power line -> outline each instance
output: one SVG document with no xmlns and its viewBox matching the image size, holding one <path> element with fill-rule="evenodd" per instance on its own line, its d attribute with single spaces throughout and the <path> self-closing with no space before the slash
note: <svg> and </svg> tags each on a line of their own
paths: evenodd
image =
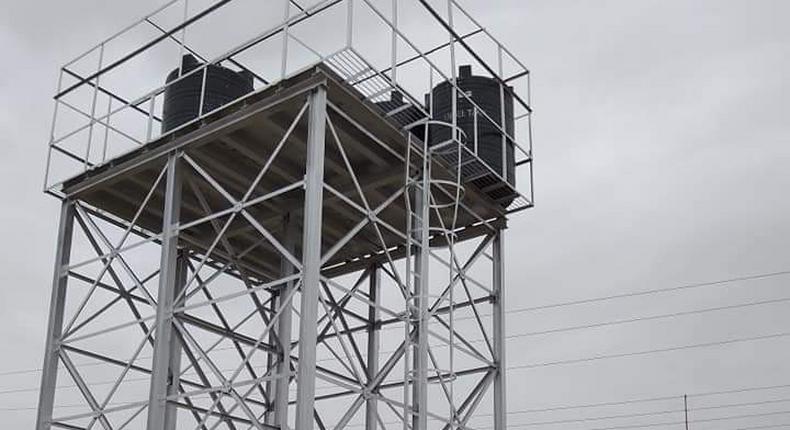
<svg viewBox="0 0 790 430">
<path fill-rule="evenodd" d="M 674 414 L 680 414 L 686 412 L 686 408 L 682 409 L 675 409 L 659 411 L 634 413 L 582 418 L 556 420 L 518 424 L 521 426 L 527 426 L 548 425 L 572 423 L 583 422 L 609 420 L 627 418 L 632 418 Z M 751 402 L 735 403 L 693 408 L 688 409 L 688 412 L 708 410 L 716 410 L 725 408 L 729 408 L 749 406 L 756 406 L 790 402 L 790 398 L 778 399 Z M 508 415 L 517 415 L 522 414 L 518 411 L 508 412 Z M 676 395 L 675 399 L 679 398 Z"/>
<path fill-rule="evenodd" d="M 734 420 L 739 419 L 764 417 L 790 414 L 790 410 L 786 410 L 785 411 L 781 411 L 762 413 L 736 415 L 721 417 L 691 420 L 690 419 L 689 424 L 714 422 Z M 618 426 L 597 428 L 591 429 L 592 430 L 616 430 L 640 428 L 654 427 L 661 426 L 680 425 L 685 424 L 685 421 L 674 421 L 676 422 L 653 423 L 637 425 Z M 520 425 L 510 426 L 508 427 L 515 428 L 520 428 Z"/>
<path fill-rule="evenodd" d="M 564 405 L 535 409 L 530 409 L 518 411 L 518 413 L 536 413 L 566 410 L 580 409 L 610 406 L 614 406 L 672 400 L 676 400 L 679 398 L 676 394 L 672 396 L 663 396 L 647 398 L 634 398 L 617 401 L 568 405 Z M 749 392 L 790 388 L 790 384 L 781 384 L 783 385 L 760 386 L 726 390 L 704 392 L 693 394 L 688 394 L 689 398 L 697 398 L 731 394 L 737 394 Z"/>
<path fill-rule="evenodd" d="M 513 370 L 530 369 L 561 365 L 576 364 L 610 359 L 623 358 L 660 353 L 691 349 L 720 346 L 738 343 L 758 341 L 780 338 L 790 336 L 790 332 L 780 333 L 753 337 L 733 339 L 722 341 L 687 345 L 657 349 L 624 353 L 605 355 L 601 355 L 574 359 L 514 366 L 507 367 L 507 370 Z M 0 394 L 9 394 L 38 391 L 38 388 L 19 388 L 1 391 Z M 114 383 L 115 381 L 94 382 L 92 385 L 100 385 Z M 507 338 L 513 338 L 530 336 L 531 334 L 512 335 Z M 59 389 L 76 387 L 76 385 L 68 385 L 55 387 Z M 149 378 L 139 378 L 135 379 L 130 379 L 127 381 L 139 381 L 146 380 Z M 469 343 L 478 343 L 483 342 L 483 340 L 470 340 Z M 380 354 L 386 354 L 394 351 L 385 351 Z M 446 345 L 433 346 L 436 348 Z"/>
<path fill-rule="evenodd" d="M 721 311 L 738 309 L 757 306 L 790 302 L 790 297 L 757 301 L 740 304 L 730 305 L 678 312 L 642 317 L 638 317 L 591 324 L 566 327 L 518 334 L 506 336 L 506 338 L 542 335 L 559 333 L 584 329 L 597 328 L 648 321 L 673 318 Z"/>
<path fill-rule="evenodd" d="M 584 299 L 532 307 L 509 309 L 505 314 L 514 314 L 526 312 L 605 301 L 623 298 L 633 297 L 721 285 L 737 282 L 756 280 L 780 276 L 790 275 L 790 271 L 780 271 L 768 273 L 745 276 L 726 279 L 709 282 L 657 289 Z M 581 326 L 570 327 L 529 333 L 523 335 L 537 335 L 599 327 L 680 316 L 734 309 L 746 307 L 777 303 L 790 301 L 790 297 L 778 299 L 714 308 L 645 317 Z M 0 372 L 0 377 L 41 372 L 40 368 Z M 86 363 L 78 366 L 83 367 L 105 364 L 103 363 Z M 215 349 L 217 350 L 232 349 L 232 347 Z M 458 317 L 456 321 L 470 318 Z M 517 335 L 507 337 L 519 337 Z"/>
<path fill-rule="evenodd" d="M 544 305 L 511 309 L 506 313 L 515 313 L 530 312 L 561 307 L 579 305 L 611 300 L 672 292 L 707 287 L 724 285 L 736 282 L 749 281 L 781 276 L 790 275 L 790 270 L 769 273 L 750 275 L 702 283 L 690 284 L 673 287 L 654 289 L 635 292 L 631 292 L 593 298 L 583 299 Z"/>
<path fill-rule="evenodd" d="M 575 359 L 531 364 L 507 367 L 508 370 L 530 369 L 561 365 L 575 364 L 602 360 L 611 359 L 622 358 L 661 353 L 700 348 L 721 346 L 738 343 L 758 341 L 780 338 L 790 336 L 790 332 L 784 332 L 775 334 L 760 336 L 733 339 L 722 341 L 687 345 L 657 349 L 615 354 L 594 356 Z"/>
</svg>

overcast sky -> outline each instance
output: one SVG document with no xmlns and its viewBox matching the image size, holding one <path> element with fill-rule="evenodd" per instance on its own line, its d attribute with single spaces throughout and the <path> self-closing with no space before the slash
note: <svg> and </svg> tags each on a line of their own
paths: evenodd
<svg viewBox="0 0 790 430">
<path fill-rule="evenodd" d="M 533 70 L 537 207 L 514 217 L 507 238 L 508 309 L 597 296 L 790 270 L 790 108 L 790 2 L 783 0 L 486 0 L 467 0 L 462 3 Z M 2 198 L 0 268 L 0 390 L 38 386 L 37 374 L 3 376 L 2 372 L 40 367 L 50 289 L 59 202 L 40 193 L 57 66 L 159 4 L 160 0 L 118 0 L 22 1 L 0 0 L 0 176 Z M 772 340 L 510 372 L 510 408 L 516 410 L 550 406 L 723 390 L 790 383 L 790 337 Z M 766 335 L 790 331 L 790 307 L 787 303 L 599 329 L 516 339 L 508 344 L 510 365 L 537 363 Z M 685 292 L 513 315 L 508 321 L 512 333 L 704 308 L 789 296 L 788 276 Z M 788 389 L 697 400 L 701 406 L 790 397 Z M 789 415 L 696 425 L 700 429 L 790 423 Z M 34 411 L 0 411 L 3 428 L 31 428 Z M 36 393 L 0 395 L 0 408 L 34 407 Z M 790 401 L 758 408 L 721 410 L 718 416 L 790 410 Z M 576 417 L 575 412 L 511 417 L 513 423 Z M 641 408 L 625 407 L 601 410 L 598 415 L 638 412 Z M 594 422 L 590 424 L 547 427 L 569 429 L 602 427 L 613 422 Z M 656 408 L 675 409 L 680 404 L 669 402 Z"/>
</svg>

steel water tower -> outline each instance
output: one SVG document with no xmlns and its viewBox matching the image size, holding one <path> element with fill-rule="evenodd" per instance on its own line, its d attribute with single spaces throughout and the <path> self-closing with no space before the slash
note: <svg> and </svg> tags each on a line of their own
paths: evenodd
<svg viewBox="0 0 790 430">
<path fill-rule="evenodd" d="M 47 161 L 45 191 L 62 202 L 37 429 L 347 429 L 506 429 L 504 233 L 510 216 L 533 205 L 529 70 L 455 0 L 171 0 L 61 67 Z"/>
</svg>

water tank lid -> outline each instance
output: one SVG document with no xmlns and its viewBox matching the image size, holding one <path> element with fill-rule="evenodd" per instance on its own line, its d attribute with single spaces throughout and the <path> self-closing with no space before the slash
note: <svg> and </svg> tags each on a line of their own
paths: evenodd
<svg viewBox="0 0 790 430">
<path fill-rule="evenodd" d="M 189 70 L 197 67 L 201 64 L 200 63 L 192 54 L 187 54 L 182 57 L 182 70 L 188 71 Z"/>
<path fill-rule="evenodd" d="M 470 65 L 461 65 L 459 68 L 459 77 L 462 78 L 468 78 L 472 77 L 472 66 Z"/>
</svg>

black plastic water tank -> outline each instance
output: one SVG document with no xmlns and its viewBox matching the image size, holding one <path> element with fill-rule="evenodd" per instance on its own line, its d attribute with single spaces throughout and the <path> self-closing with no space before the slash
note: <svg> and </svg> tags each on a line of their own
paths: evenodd
<svg viewBox="0 0 790 430">
<path fill-rule="evenodd" d="M 398 91 L 393 91 L 390 95 L 390 99 L 374 103 L 386 114 L 401 127 L 406 127 L 422 119 L 427 118 L 422 110 L 412 104 L 407 105 L 407 101 L 404 101 L 403 94 Z M 410 128 L 410 132 L 422 141 L 425 139 L 425 125 L 418 125 Z"/>
<path fill-rule="evenodd" d="M 503 156 L 503 134 L 498 126 L 502 123 L 502 94 L 499 81 L 491 78 L 472 75 L 472 66 L 461 66 L 457 79 L 457 86 L 467 96 L 495 122 L 491 123 L 480 111 L 477 116 L 477 135 L 478 155 L 495 172 L 506 179 L 509 184 L 515 186 L 515 150 L 512 139 L 505 137 L 506 175 L 502 172 Z M 435 120 L 452 123 L 452 98 L 454 89 L 450 82 L 446 81 L 436 86 L 432 91 L 432 112 Z M 473 150 L 475 138 L 475 117 L 474 106 L 460 94 L 457 100 L 457 124 L 466 136 L 466 145 Z M 510 137 L 514 137 L 514 103 L 511 87 L 504 90 L 504 129 Z M 451 127 L 432 126 L 430 132 L 430 144 L 435 145 L 445 142 L 452 137 Z M 494 181 L 495 175 L 488 178 L 479 178 L 481 183 Z"/>
<path fill-rule="evenodd" d="M 182 59 L 182 68 L 173 70 L 168 76 L 166 81 L 169 85 L 165 88 L 163 112 L 162 134 L 196 118 L 199 114 L 201 91 L 203 84 L 203 72 L 198 71 L 174 83 L 170 84 L 180 76 L 184 75 L 204 65 L 190 55 L 185 55 Z M 240 97 L 253 91 L 253 80 L 252 75 L 246 72 L 239 72 L 217 65 L 209 65 L 206 69 L 206 87 L 202 111 L 206 113 L 223 106 Z"/>
</svg>

